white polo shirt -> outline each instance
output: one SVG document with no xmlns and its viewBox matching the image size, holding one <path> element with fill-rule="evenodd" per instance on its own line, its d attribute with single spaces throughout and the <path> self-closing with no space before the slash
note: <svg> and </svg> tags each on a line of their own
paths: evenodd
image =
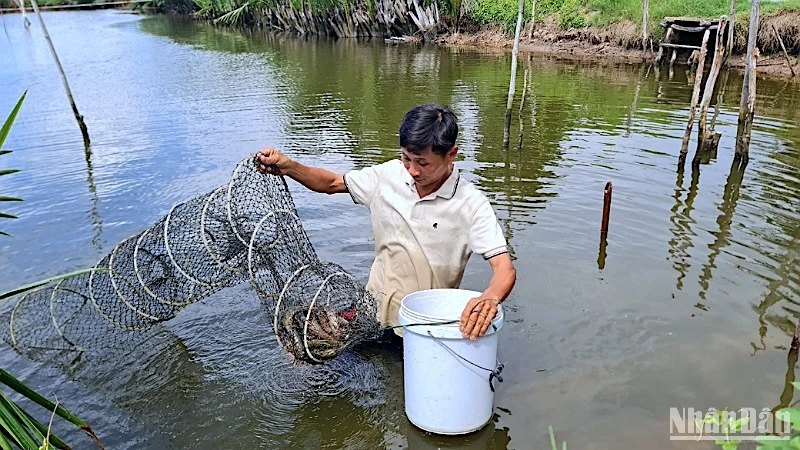
<svg viewBox="0 0 800 450">
<path fill-rule="evenodd" d="M 401 300 L 407 294 L 426 289 L 459 287 L 468 260 L 473 251 L 487 259 L 507 252 L 507 243 L 488 199 L 471 183 L 461 179 L 457 167 L 437 191 L 423 198 L 419 197 L 413 179 L 400 160 L 396 159 L 382 164 L 348 172 L 344 177 L 345 184 L 355 203 L 365 205 L 370 209 L 375 239 L 376 258 L 372 266 L 367 288 L 378 300 L 378 320 L 386 326 L 398 325 L 398 316 Z"/>
</svg>

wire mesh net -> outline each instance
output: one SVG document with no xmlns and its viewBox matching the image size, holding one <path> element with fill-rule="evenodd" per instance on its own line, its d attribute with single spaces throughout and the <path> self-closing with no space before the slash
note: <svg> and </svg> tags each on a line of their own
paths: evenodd
<svg viewBox="0 0 800 450">
<path fill-rule="evenodd" d="M 0 316 L 0 335 L 18 351 L 32 358 L 44 357 L 49 360 L 68 360 L 99 345 L 106 350 L 117 345 L 125 346 L 126 333 L 144 332 L 176 316 L 182 309 L 223 289 L 249 281 L 272 319 L 276 341 L 298 362 L 320 363 L 333 359 L 358 342 L 380 336 L 381 328 L 376 319 L 376 303 L 365 287 L 343 268 L 333 263 L 320 261 L 303 227 L 287 185 L 282 176 L 263 174 L 255 170 L 252 157 L 239 162 L 228 183 L 210 192 L 174 206 L 166 216 L 147 229 L 122 241 L 96 264 L 93 271 L 58 281 L 19 296 L 11 310 Z"/>
</svg>

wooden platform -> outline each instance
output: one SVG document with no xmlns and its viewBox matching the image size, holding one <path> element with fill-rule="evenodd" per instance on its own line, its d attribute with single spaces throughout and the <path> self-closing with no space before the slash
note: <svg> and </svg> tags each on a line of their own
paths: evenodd
<svg viewBox="0 0 800 450">
<path fill-rule="evenodd" d="M 700 51 L 704 35 L 707 33 L 715 38 L 719 27 L 720 22 L 720 18 L 676 17 L 665 17 L 659 24 L 667 30 L 664 40 L 660 45 L 658 52 L 655 58 L 655 63 L 659 65 L 667 52 L 671 53 L 670 62 L 670 67 L 674 64 L 679 54 L 687 55 L 696 51 Z M 692 54 L 686 58 L 687 62 L 692 60 Z M 726 37 L 729 30 L 723 30 Z"/>
</svg>

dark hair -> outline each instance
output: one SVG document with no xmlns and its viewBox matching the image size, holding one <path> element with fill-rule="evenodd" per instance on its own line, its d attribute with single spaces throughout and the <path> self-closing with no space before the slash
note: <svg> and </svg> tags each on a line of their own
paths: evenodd
<svg viewBox="0 0 800 450">
<path fill-rule="evenodd" d="M 417 106 L 405 114 L 399 130 L 400 146 L 413 153 L 421 153 L 430 148 L 435 154 L 444 157 L 455 144 L 458 133 L 457 117 L 447 106 L 428 104 Z"/>
</svg>

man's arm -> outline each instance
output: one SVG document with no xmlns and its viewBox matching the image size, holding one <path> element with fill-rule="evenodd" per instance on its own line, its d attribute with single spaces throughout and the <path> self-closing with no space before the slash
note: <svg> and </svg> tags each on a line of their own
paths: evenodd
<svg viewBox="0 0 800 450">
<path fill-rule="evenodd" d="M 347 187 L 344 182 L 344 178 L 342 174 L 337 174 L 322 168 L 307 166 L 284 155 L 280 152 L 271 148 L 267 148 L 260 151 L 257 155 L 255 161 L 256 168 L 263 173 L 268 173 L 277 174 L 278 172 L 293 179 L 312 191 L 330 194 L 348 192 Z"/>
<path fill-rule="evenodd" d="M 485 334 L 498 311 L 498 305 L 509 295 L 515 284 L 516 278 L 516 271 L 508 253 L 504 253 L 488 259 L 494 273 L 488 287 L 480 296 L 470 300 L 463 312 L 460 321 L 460 328 L 464 337 L 473 340 Z"/>
</svg>

